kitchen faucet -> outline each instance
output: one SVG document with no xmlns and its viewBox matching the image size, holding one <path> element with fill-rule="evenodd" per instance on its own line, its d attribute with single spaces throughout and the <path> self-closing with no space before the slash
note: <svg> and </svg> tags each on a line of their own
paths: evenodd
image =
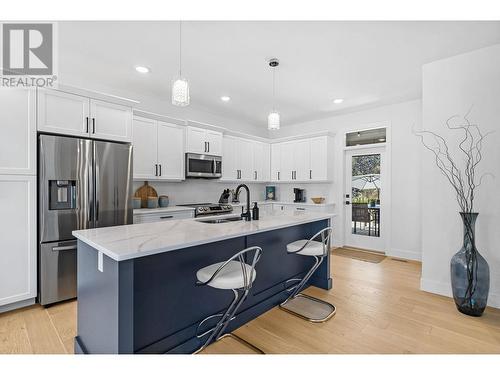
<svg viewBox="0 0 500 375">
<path fill-rule="evenodd" d="M 251 221 L 250 201 L 250 192 L 248 186 L 245 184 L 241 184 L 236 188 L 235 195 L 238 196 L 239 196 L 239 192 L 241 188 L 244 188 L 246 191 L 247 205 L 247 209 L 246 213 L 243 213 L 242 211 L 241 217 L 245 219 L 247 221 Z"/>
</svg>

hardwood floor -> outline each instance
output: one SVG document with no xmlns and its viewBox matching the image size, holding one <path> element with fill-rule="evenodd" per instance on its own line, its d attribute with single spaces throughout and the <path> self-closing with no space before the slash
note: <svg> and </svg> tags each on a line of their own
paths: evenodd
<svg viewBox="0 0 500 375">
<path fill-rule="evenodd" d="M 270 354 L 275 353 L 500 353 L 500 310 L 489 308 L 481 318 L 468 317 L 457 312 L 451 299 L 419 291 L 420 265 L 414 262 L 405 262 L 387 258 L 378 264 L 332 255 L 332 274 L 334 278 L 334 289 L 327 291 L 310 287 L 305 293 L 327 300 L 337 306 L 337 313 L 329 322 L 313 324 L 275 308 L 239 329 L 234 333 Z M 72 353 L 76 322 L 76 302 L 72 301 L 45 309 L 39 306 L 31 307 L 0 315 L 0 353 Z M 248 353 L 249 349 L 234 339 L 210 345 L 206 353 Z"/>
</svg>

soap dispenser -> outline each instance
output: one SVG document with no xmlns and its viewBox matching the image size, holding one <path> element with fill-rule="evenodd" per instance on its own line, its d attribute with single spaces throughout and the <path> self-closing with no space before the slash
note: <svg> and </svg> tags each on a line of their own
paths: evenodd
<svg viewBox="0 0 500 375">
<path fill-rule="evenodd" d="M 256 201 L 255 203 L 254 201 L 254 205 L 252 209 L 252 219 L 255 220 L 259 220 L 259 208 Z"/>
</svg>

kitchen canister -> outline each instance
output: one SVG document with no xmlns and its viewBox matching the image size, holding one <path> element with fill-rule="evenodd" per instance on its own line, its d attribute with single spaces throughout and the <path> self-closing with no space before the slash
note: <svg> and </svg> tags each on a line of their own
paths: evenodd
<svg viewBox="0 0 500 375">
<path fill-rule="evenodd" d="M 168 207 L 169 203 L 169 197 L 165 195 L 161 195 L 158 200 L 159 202 L 159 206 L 162 207 Z"/>
<path fill-rule="evenodd" d="M 133 202 L 133 209 L 140 209 L 141 207 L 141 198 L 139 197 L 134 197 L 132 198 Z"/>
<path fill-rule="evenodd" d="M 147 208 L 153 209 L 158 207 L 158 197 L 154 196 L 148 196 L 147 199 Z"/>
</svg>

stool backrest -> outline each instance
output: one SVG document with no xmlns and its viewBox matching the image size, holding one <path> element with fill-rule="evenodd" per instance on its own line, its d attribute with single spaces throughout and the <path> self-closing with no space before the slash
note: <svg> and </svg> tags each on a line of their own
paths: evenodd
<svg viewBox="0 0 500 375">
<path fill-rule="evenodd" d="M 232 261 L 239 261 L 243 275 L 244 285 L 243 290 L 249 290 L 252 286 L 253 280 L 253 276 L 255 272 L 255 267 L 260 259 L 262 252 L 262 248 L 257 246 L 253 246 L 242 250 L 231 257 L 222 264 L 213 274 L 206 282 L 201 282 L 197 281 L 196 285 L 205 285 L 209 283 L 214 280 L 221 271 Z M 252 263 L 246 263 L 246 259 L 248 256 Z M 250 265 L 250 272 L 248 272 L 246 265 Z M 252 251 L 253 253 L 253 258 L 252 255 Z"/>
</svg>

